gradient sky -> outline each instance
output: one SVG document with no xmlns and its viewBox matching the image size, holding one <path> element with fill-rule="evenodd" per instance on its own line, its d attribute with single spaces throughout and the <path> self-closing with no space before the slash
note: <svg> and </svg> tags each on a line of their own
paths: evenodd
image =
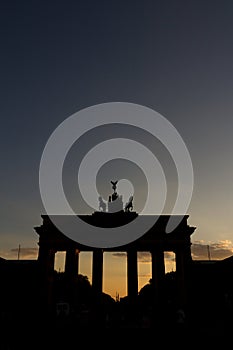
<svg viewBox="0 0 233 350">
<path fill-rule="evenodd" d="M 189 210 L 189 224 L 197 227 L 191 240 L 212 245 L 215 252 L 217 247 L 226 250 L 227 255 L 232 252 L 233 238 L 233 197 L 232 193 L 233 167 L 232 157 L 233 141 L 232 135 L 233 125 L 233 5 L 232 1 L 196 0 L 184 1 L 32 1 L 2 1 L 0 5 L 1 62 L 0 69 L 1 102 L 0 106 L 1 124 L 1 203 L 0 256 L 16 258 L 16 249 L 19 244 L 26 248 L 37 248 L 38 237 L 32 228 L 41 224 L 40 214 L 44 212 L 39 190 L 39 171 L 40 159 L 45 145 L 50 135 L 57 126 L 68 117 L 83 108 L 104 102 L 121 101 L 139 104 L 152 108 L 168 119 L 180 133 L 190 153 L 194 171 L 194 191 Z"/>
</svg>

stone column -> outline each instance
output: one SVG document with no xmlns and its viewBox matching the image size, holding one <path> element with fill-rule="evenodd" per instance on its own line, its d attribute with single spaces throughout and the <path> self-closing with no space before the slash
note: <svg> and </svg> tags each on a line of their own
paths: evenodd
<svg viewBox="0 0 233 350">
<path fill-rule="evenodd" d="M 93 252 L 92 272 L 92 287 L 94 292 L 96 296 L 101 296 L 102 292 L 103 278 L 103 253 L 102 249 L 95 249 Z"/>
<path fill-rule="evenodd" d="M 70 276 L 75 277 L 77 277 L 78 273 L 79 257 L 79 250 L 75 248 L 72 247 L 67 250 L 66 254 L 65 269 L 65 273 Z"/>
<path fill-rule="evenodd" d="M 185 272 L 184 265 L 184 255 L 182 250 L 181 249 L 177 249 L 175 252 L 176 256 L 176 265 L 177 285 L 177 301 L 180 306 L 181 306 L 185 305 L 186 301 L 186 292 L 185 275 L 184 270 Z"/>
<path fill-rule="evenodd" d="M 40 281 L 42 304 L 42 309 L 45 305 L 45 311 L 50 313 L 52 311 L 53 299 L 53 292 L 54 272 L 55 250 L 50 248 L 46 246 L 40 246 L 38 258 L 40 273 L 40 277 L 41 281 Z"/>
<path fill-rule="evenodd" d="M 138 276 L 137 257 L 137 251 L 133 249 L 131 249 L 127 251 L 127 280 L 128 296 L 130 300 L 134 300 L 137 298 L 138 294 Z"/>
<path fill-rule="evenodd" d="M 65 270 L 66 282 L 67 283 L 66 287 L 68 299 L 69 302 L 71 307 L 75 305 L 77 296 L 76 291 L 77 286 L 76 281 L 76 279 L 78 275 L 78 271 L 79 251 L 74 247 L 69 247 L 66 252 Z"/>
<path fill-rule="evenodd" d="M 151 252 L 152 256 L 152 283 L 154 291 L 154 300 L 157 305 L 158 302 L 158 304 L 163 300 L 161 300 L 163 293 L 163 289 L 165 273 L 164 254 L 163 250 L 161 249 L 157 249 L 159 250 L 154 250 Z"/>
<path fill-rule="evenodd" d="M 46 275 L 50 275 L 54 270 L 55 252 L 56 252 L 55 250 L 45 246 L 40 246 L 39 251 L 38 260 L 40 267 L 41 272 L 45 274 Z"/>
</svg>

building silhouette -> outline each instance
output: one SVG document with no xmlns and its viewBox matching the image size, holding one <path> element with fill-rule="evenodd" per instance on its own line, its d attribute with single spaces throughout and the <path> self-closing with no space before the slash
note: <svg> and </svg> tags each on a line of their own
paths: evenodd
<svg viewBox="0 0 233 350">
<path fill-rule="evenodd" d="M 171 232 L 166 234 L 166 226 L 171 215 L 161 215 L 155 218 L 155 224 L 145 233 L 134 241 L 115 248 L 96 248 L 76 242 L 63 234 L 53 223 L 49 215 L 42 215 L 42 224 L 34 228 L 39 238 L 39 251 L 37 260 L 12 260 L 0 259 L 0 272 L 1 284 L 0 299 L 1 321 L 3 325 L 13 325 L 18 320 L 19 316 L 25 320 L 45 320 L 53 320 L 55 326 L 67 320 L 69 325 L 79 326 L 157 328 L 165 325 L 173 330 L 185 324 L 190 329 L 197 328 L 200 332 L 207 329 L 212 330 L 221 323 L 223 332 L 227 331 L 232 324 L 233 308 L 233 257 L 217 261 L 212 260 L 196 261 L 192 259 L 191 250 L 191 236 L 196 228 L 188 225 L 189 214 L 179 218 L 179 225 Z M 127 252 L 127 296 L 121 300 L 114 301 L 111 297 L 103 293 L 103 256 L 105 252 Z M 116 191 L 117 182 L 113 182 L 113 193 L 104 207 L 90 215 L 79 215 L 80 219 L 92 225 L 109 228 L 124 225 L 136 218 L 138 214 L 131 209 L 126 211 L 121 198 Z M 139 291 L 138 286 L 138 275 L 137 252 L 151 252 L 152 278 L 148 284 Z M 92 251 L 92 279 L 91 283 L 79 274 L 79 254 L 83 251 Z M 54 271 L 55 254 L 60 251 L 66 251 L 65 270 L 63 274 Z M 175 254 L 176 270 L 171 273 L 165 273 L 164 252 L 170 251 Z M 70 220 L 66 215 L 63 220 Z M 148 216 L 143 216 L 146 221 Z"/>
</svg>

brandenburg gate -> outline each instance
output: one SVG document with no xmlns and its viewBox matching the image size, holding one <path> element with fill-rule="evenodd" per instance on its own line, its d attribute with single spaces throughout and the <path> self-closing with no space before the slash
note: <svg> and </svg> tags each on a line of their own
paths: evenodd
<svg viewBox="0 0 233 350">
<path fill-rule="evenodd" d="M 187 295 L 186 295 L 188 271 L 191 260 L 191 235 L 194 231 L 195 227 L 189 226 L 187 222 L 189 215 L 178 217 L 179 223 L 172 232 L 166 234 L 166 227 L 171 215 L 161 215 L 155 218 L 155 223 L 147 232 L 133 242 L 113 248 L 97 248 L 81 244 L 65 236 L 53 223 L 48 215 L 41 215 L 43 221 L 42 225 L 34 228 L 39 236 L 39 248 L 38 261 L 44 286 L 44 295 L 50 305 L 53 300 L 53 282 L 55 257 L 55 253 L 61 251 L 66 251 L 65 269 L 65 273 L 70 282 L 70 286 L 77 275 L 79 270 L 79 252 L 86 251 L 92 252 L 93 256 L 92 261 L 92 288 L 97 298 L 101 295 L 103 283 L 103 256 L 104 252 L 126 252 L 127 256 L 127 293 L 129 301 L 135 300 L 138 295 L 138 273 L 137 252 L 151 252 L 152 274 L 152 284 L 154 288 L 154 295 L 156 303 L 160 303 L 162 299 L 165 271 L 164 252 L 170 251 L 175 253 L 177 288 L 177 302 L 181 305 L 185 304 Z M 90 215 L 78 215 L 80 219 L 94 226 L 110 227 L 121 226 L 133 220 L 138 214 L 132 210 L 132 196 L 127 204 L 123 207 L 122 198 L 116 193 L 116 183 L 113 183 L 114 193 L 109 197 L 108 208 L 108 213 L 100 200 L 100 210 Z M 144 216 L 145 220 L 148 216 Z"/>
</svg>

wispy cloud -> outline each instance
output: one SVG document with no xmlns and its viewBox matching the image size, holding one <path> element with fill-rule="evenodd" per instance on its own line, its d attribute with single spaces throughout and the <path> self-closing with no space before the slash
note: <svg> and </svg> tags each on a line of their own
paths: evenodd
<svg viewBox="0 0 233 350">
<path fill-rule="evenodd" d="M 192 256 L 193 260 L 208 260 L 209 258 L 213 260 L 220 260 L 228 257 L 233 255 L 233 242 L 229 240 L 223 240 L 215 242 L 201 240 L 192 242 L 191 249 Z M 19 254 L 20 259 L 37 259 L 38 255 L 38 248 L 34 247 L 21 247 Z M 0 251 L 0 256 L 9 259 L 17 259 L 18 255 L 19 247 L 12 249 L 8 251 Z M 150 252 L 138 252 L 138 261 L 141 263 L 151 263 L 151 256 Z M 175 260 L 174 252 L 165 251 L 164 254 L 166 260 L 171 262 Z M 124 252 L 116 252 L 112 255 L 117 258 L 126 258 L 128 253 Z"/>
<path fill-rule="evenodd" d="M 0 256 L 5 258 L 8 259 L 18 259 L 18 255 L 20 259 L 37 259 L 38 255 L 38 248 L 30 247 L 22 247 L 21 246 L 20 251 L 18 247 L 16 248 L 12 248 L 11 250 L 7 251 L 0 251 Z"/>
<path fill-rule="evenodd" d="M 148 252 L 139 252 L 138 255 L 138 261 L 141 263 L 150 263 L 151 261 L 151 254 Z"/>
<path fill-rule="evenodd" d="M 215 242 L 208 241 L 210 242 L 200 241 L 195 241 L 193 242 L 191 247 L 192 257 L 194 260 L 208 260 L 209 258 L 213 260 L 220 260 L 228 257 L 233 255 L 233 243 L 229 240 L 224 240 Z"/>
<path fill-rule="evenodd" d="M 138 252 L 138 261 L 144 263 L 152 262 L 151 261 L 151 256 L 150 252 Z M 117 253 L 113 253 L 113 255 L 114 257 L 125 258 L 127 257 L 127 253 L 125 252 L 115 252 Z"/>
<path fill-rule="evenodd" d="M 220 260 L 228 257 L 233 255 L 233 242 L 229 240 L 223 240 L 215 242 L 208 241 L 208 242 L 201 240 L 192 242 L 191 248 L 192 258 L 195 260 L 208 260 L 210 256 L 211 260 Z M 138 261 L 141 263 L 151 263 L 151 256 L 150 252 L 138 252 Z M 165 251 L 164 256 L 167 262 L 175 262 L 175 254 L 169 251 Z M 112 254 L 113 256 L 123 258 L 127 258 L 127 252 L 117 252 Z"/>
<path fill-rule="evenodd" d="M 165 251 L 164 253 L 164 257 L 166 260 L 175 261 L 175 256 L 174 252 L 169 251 Z"/>
<path fill-rule="evenodd" d="M 112 254 L 114 255 L 112 256 L 121 258 L 123 257 L 126 258 L 127 256 L 126 252 L 116 252 Z"/>
<path fill-rule="evenodd" d="M 149 273 L 139 273 L 138 277 L 142 278 L 146 278 L 150 279 L 151 278 L 151 274 Z"/>
<path fill-rule="evenodd" d="M 151 253 L 149 252 L 138 252 L 138 261 L 141 263 L 151 263 Z M 175 259 L 174 253 L 172 252 L 167 251 L 163 253 L 166 260 L 169 260 L 174 261 Z M 117 253 L 113 253 L 113 256 L 122 258 L 122 257 L 126 258 L 127 257 L 127 253 L 123 252 L 115 252 Z"/>
<path fill-rule="evenodd" d="M 138 261 L 142 263 L 151 263 L 151 253 L 149 252 L 138 252 Z M 175 256 L 173 252 L 164 252 L 164 258 L 167 260 L 175 261 Z M 120 258 L 125 258 L 127 257 L 127 253 L 121 252 L 115 252 L 117 253 L 113 253 L 113 256 Z"/>
</svg>

